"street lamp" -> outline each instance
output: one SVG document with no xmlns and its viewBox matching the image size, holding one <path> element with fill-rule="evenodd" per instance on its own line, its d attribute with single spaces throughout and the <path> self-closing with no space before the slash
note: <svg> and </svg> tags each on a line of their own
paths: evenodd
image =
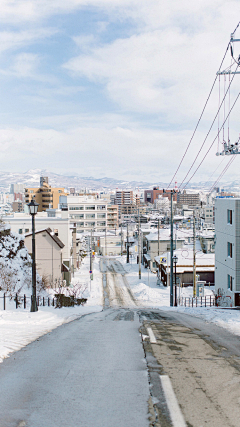
<svg viewBox="0 0 240 427">
<path fill-rule="evenodd" d="M 176 265 L 178 261 L 178 259 L 176 255 L 174 255 L 172 259 L 173 262 L 175 266 L 175 295 L 174 302 L 174 306 L 177 306 L 177 287 L 176 272 Z"/>
<path fill-rule="evenodd" d="M 37 203 L 32 199 L 30 203 L 28 204 L 29 212 L 29 213 L 32 217 L 32 290 L 31 307 L 30 311 L 33 312 L 39 311 L 38 310 L 36 298 L 36 267 L 35 246 L 35 216 L 37 213 L 39 204 Z"/>
</svg>

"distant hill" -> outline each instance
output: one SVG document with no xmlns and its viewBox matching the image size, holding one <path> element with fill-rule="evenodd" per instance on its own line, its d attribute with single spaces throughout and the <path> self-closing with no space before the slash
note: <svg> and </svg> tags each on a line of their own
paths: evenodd
<svg viewBox="0 0 240 427">
<path fill-rule="evenodd" d="M 10 184 L 23 184 L 27 187 L 38 187 L 40 182 L 40 176 L 47 176 L 49 179 L 49 184 L 53 187 L 64 187 L 68 189 L 73 186 L 78 191 L 92 190 L 98 192 L 119 189 L 151 189 L 155 186 L 159 186 L 161 188 L 167 188 L 169 183 L 163 182 L 130 181 L 125 181 L 107 177 L 101 178 L 87 177 L 83 177 L 79 175 L 67 175 L 57 174 L 47 170 L 36 169 L 32 169 L 24 173 L 10 172 L 0 172 L 0 191 L 9 191 L 10 187 Z M 230 182 L 218 183 L 217 186 L 230 191 L 240 191 L 240 181 L 234 180 L 236 181 Z M 188 184 L 187 188 L 208 190 L 214 182 L 206 182 L 202 181 Z"/>
</svg>

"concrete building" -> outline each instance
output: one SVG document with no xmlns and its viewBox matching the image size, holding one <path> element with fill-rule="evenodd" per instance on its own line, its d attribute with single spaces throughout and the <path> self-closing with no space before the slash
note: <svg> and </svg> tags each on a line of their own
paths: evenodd
<svg viewBox="0 0 240 427">
<path fill-rule="evenodd" d="M 191 208 L 195 207 L 200 206 L 200 197 L 198 193 L 187 193 L 185 189 L 183 192 L 178 192 L 177 197 L 177 207 L 182 210 L 182 206 L 185 205 L 186 205 Z"/>
<path fill-rule="evenodd" d="M 216 290 L 219 296 L 222 296 L 218 300 L 218 305 L 236 306 L 240 306 L 240 198 L 217 198 L 215 201 L 215 224 L 216 242 L 215 246 L 216 264 L 216 274 L 215 281 Z"/>
<path fill-rule="evenodd" d="M 107 202 L 94 196 L 74 196 L 71 195 L 67 196 L 61 196 L 59 201 L 60 203 L 59 208 L 68 211 L 69 218 L 70 222 L 76 229 L 78 233 L 82 233 L 85 231 L 89 231 L 94 228 L 97 231 L 105 230 L 107 228 L 107 224 L 108 206 Z"/>
<path fill-rule="evenodd" d="M 159 187 L 153 187 L 153 189 L 151 190 L 145 190 L 144 193 L 144 202 L 153 204 L 156 199 L 160 196 L 167 197 L 170 201 L 171 199 L 171 190 L 165 190 L 165 192 L 164 193 L 164 189 L 159 189 Z M 176 193 L 173 193 L 173 201 L 177 202 L 177 198 L 178 190 L 176 190 Z"/>
<path fill-rule="evenodd" d="M 118 205 L 114 205 L 108 204 L 107 207 L 107 228 L 110 229 L 117 229 L 119 224 L 118 221 Z"/>
<path fill-rule="evenodd" d="M 63 187 L 61 188 L 52 188 L 48 183 L 48 178 L 46 177 L 40 177 L 40 187 L 38 188 L 25 188 L 25 203 L 28 204 L 34 197 L 34 199 L 39 205 L 38 211 L 43 212 L 47 210 L 50 206 L 54 209 L 58 208 L 59 202 L 59 197 L 65 193 L 65 189 Z"/>
</svg>

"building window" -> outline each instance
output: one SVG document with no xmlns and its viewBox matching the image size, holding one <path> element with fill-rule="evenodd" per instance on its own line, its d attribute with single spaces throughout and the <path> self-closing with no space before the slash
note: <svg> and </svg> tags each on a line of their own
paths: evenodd
<svg viewBox="0 0 240 427">
<path fill-rule="evenodd" d="M 95 206 L 93 205 L 89 206 L 85 206 L 85 210 L 95 210 Z"/>
<path fill-rule="evenodd" d="M 233 286 L 233 277 L 228 274 L 228 290 L 229 288 L 231 292 L 233 288 L 232 284 Z"/>
<path fill-rule="evenodd" d="M 232 258 L 232 243 L 228 242 L 228 257 Z"/>
<path fill-rule="evenodd" d="M 90 219 L 95 218 L 95 214 L 86 214 L 86 219 Z"/>
<path fill-rule="evenodd" d="M 104 214 L 97 214 L 97 218 L 105 218 L 106 216 L 105 212 Z"/>
<path fill-rule="evenodd" d="M 106 208 L 106 206 L 104 205 L 98 205 L 97 208 L 97 210 L 105 210 Z"/>
<path fill-rule="evenodd" d="M 97 222 L 97 226 L 105 227 L 106 226 L 106 222 Z"/>
<path fill-rule="evenodd" d="M 25 233 L 28 233 L 29 231 L 28 227 L 26 230 L 25 228 Z"/>
<path fill-rule="evenodd" d="M 18 233 L 21 234 L 23 233 L 23 230 L 21 229 L 19 229 Z"/>
<path fill-rule="evenodd" d="M 70 209 L 68 210 L 83 210 L 83 206 L 72 206 L 68 208 Z"/>
<path fill-rule="evenodd" d="M 232 222 L 232 210 L 229 210 L 228 208 L 227 213 L 227 220 L 228 224 L 230 224 L 231 226 Z"/>
</svg>

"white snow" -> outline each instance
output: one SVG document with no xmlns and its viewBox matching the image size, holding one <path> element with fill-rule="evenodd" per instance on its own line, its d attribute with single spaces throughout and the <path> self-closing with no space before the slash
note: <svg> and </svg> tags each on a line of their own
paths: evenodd
<svg viewBox="0 0 240 427">
<path fill-rule="evenodd" d="M 72 281 L 74 283 L 79 283 L 88 286 L 82 296 L 88 299 L 87 303 L 83 306 L 69 307 L 58 309 L 51 307 L 39 307 L 38 312 L 32 313 L 29 312 L 29 306 L 27 309 L 21 308 L 15 309 L 15 304 L 13 300 L 10 303 L 7 299 L 7 310 L 3 310 L 2 298 L 0 301 L 0 362 L 11 353 L 20 349 L 26 345 L 59 326 L 82 316 L 94 312 L 102 311 L 102 290 L 101 273 L 99 272 L 98 261 L 93 262 L 93 271 L 94 279 L 91 283 L 91 292 L 90 294 L 89 266 L 88 268 L 89 257 L 84 259 L 81 269 L 75 275 Z M 30 294 L 30 289 L 22 289 L 26 294 Z M 54 290 L 48 293 L 53 294 Z"/>
</svg>

